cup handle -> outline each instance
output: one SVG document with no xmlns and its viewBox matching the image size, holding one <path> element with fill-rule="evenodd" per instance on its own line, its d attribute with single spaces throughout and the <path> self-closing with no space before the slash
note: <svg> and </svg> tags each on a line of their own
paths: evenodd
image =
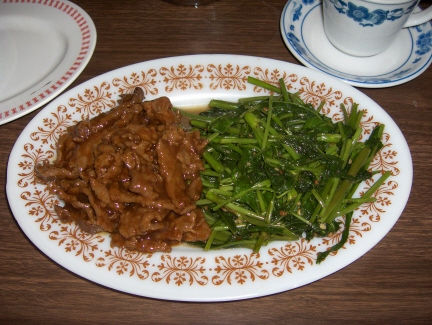
<svg viewBox="0 0 432 325">
<path fill-rule="evenodd" d="M 409 27 L 419 25 L 428 21 L 432 19 L 432 6 L 431 6 L 426 9 L 420 12 L 415 13 L 411 14 L 411 15 L 408 20 L 403 27 Z"/>
</svg>

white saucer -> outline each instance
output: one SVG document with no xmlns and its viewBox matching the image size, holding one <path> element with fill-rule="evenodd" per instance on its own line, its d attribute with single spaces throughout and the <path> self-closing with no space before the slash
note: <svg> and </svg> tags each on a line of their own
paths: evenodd
<svg viewBox="0 0 432 325">
<path fill-rule="evenodd" d="M 406 28 L 400 32 L 396 40 L 389 49 L 382 53 L 371 57 L 356 57 L 348 55 L 338 50 L 328 40 L 323 29 L 322 6 L 322 0 L 301 1 L 291 0 L 285 6 L 281 16 L 280 26 L 284 42 L 288 48 L 298 60 L 308 67 L 321 71 L 338 78 L 354 86 L 369 88 L 383 88 L 402 84 L 415 78 L 428 68 L 432 61 L 431 32 L 432 28 L 430 22 L 416 27 Z M 425 39 L 429 42 L 420 42 Z M 415 10 L 420 11 L 420 7 Z"/>
<path fill-rule="evenodd" d="M 66 0 L 46 1 L 37 2 L 28 0 L 18 1 L 9 0 L 0 3 L 0 125 L 16 119 L 40 107 L 57 96 L 78 77 L 89 61 L 93 53 L 96 42 L 96 30 L 93 22 L 86 12 L 76 5 Z"/>
</svg>

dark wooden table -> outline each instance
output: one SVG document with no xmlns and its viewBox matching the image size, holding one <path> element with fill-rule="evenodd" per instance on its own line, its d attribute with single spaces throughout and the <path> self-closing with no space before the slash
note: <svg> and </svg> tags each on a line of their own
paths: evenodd
<svg viewBox="0 0 432 325">
<path fill-rule="evenodd" d="M 414 165 L 414 183 L 409 201 L 397 224 L 382 241 L 359 260 L 336 273 L 321 280 L 295 290 L 256 299 L 223 303 L 186 303 L 156 300 L 125 294 L 94 284 L 67 271 L 41 253 L 23 234 L 10 211 L 5 193 L 7 159 L 17 137 L 39 110 L 0 127 L 1 136 L 0 149 L 1 184 L 0 205 L 0 323 L 73 324 L 98 323 L 179 324 L 276 324 L 373 323 L 432 323 L 432 229 L 431 206 L 432 124 L 432 66 L 422 74 L 408 83 L 385 89 L 359 89 L 387 111 L 400 127 L 409 145 Z M 283 43 L 279 29 L 279 21 L 285 0 L 220 0 L 210 5 L 196 8 L 176 6 L 159 0 L 121 1 L 75 0 L 91 16 L 97 28 L 98 38 L 94 55 L 83 72 L 69 88 L 79 84 L 105 72 L 137 62 L 178 55 L 218 53 L 251 55 L 277 59 L 299 64 Z M 424 8 L 430 5 L 430 0 L 423 3 Z"/>
</svg>

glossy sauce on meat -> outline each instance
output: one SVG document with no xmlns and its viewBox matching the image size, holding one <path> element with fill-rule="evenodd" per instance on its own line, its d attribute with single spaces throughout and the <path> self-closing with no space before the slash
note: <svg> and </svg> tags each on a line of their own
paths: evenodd
<svg viewBox="0 0 432 325">
<path fill-rule="evenodd" d="M 172 106 L 169 98 L 163 97 L 150 101 L 144 101 L 144 94 L 140 88 L 136 88 L 134 94 L 124 96 L 117 107 L 90 120 L 82 121 L 68 129 L 60 138 L 57 145 L 57 157 L 54 163 L 45 163 L 36 167 L 37 181 L 46 183 L 51 193 L 56 194 L 64 202 L 64 206 L 56 206 L 55 210 L 63 222 L 75 221 L 83 231 L 94 233 L 104 231 L 111 233 L 111 245 L 148 252 L 170 252 L 172 246 L 185 241 L 206 241 L 210 234 L 210 229 L 201 210 L 194 204 L 200 197 L 202 190 L 200 172 L 204 167 L 201 156 L 206 144 L 205 140 L 201 139 L 198 131 L 189 132 L 180 126 L 181 115 L 171 110 Z"/>
</svg>

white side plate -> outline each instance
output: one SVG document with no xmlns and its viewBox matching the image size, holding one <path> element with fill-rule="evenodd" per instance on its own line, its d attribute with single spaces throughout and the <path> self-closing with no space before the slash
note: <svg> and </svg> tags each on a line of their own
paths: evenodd
<svg viewBox="0 0 432 325">
<path fill-rule="evenodd" d="M 93 53 L 96 43 L 96 30 L 93 22 L 86 12 L 71 2 L 62 0 L 37 2 L 29 0 L 19 1 L 8 0 L 0 4 L 0 125 L 9 122 L 35 110 L 48 102 L 57 96 L 78 77 L 89 61 Z"/>
</svg>

